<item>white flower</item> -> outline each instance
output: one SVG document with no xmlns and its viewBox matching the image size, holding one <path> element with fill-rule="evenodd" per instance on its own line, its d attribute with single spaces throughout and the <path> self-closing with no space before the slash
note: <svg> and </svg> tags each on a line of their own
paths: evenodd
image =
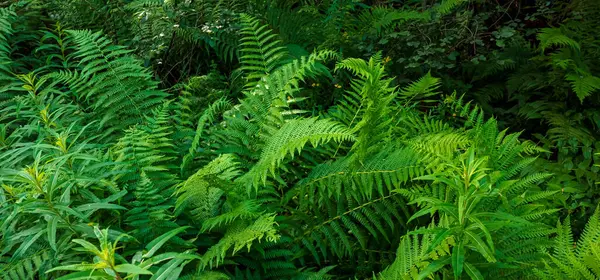
<svg viewBox="0 0 600 280">
<path fill-rule="evenodd" d="M 210 27 L 207 25 L 203 25 L 201 30 L 203 31 L 201 32 L 210 33 L 211 33 Z"/>
<path fill-rule="evenodd" d="M 179 26 L 179 24 L 177 24 L 173 25 L 174 28 L 178 28 Z"/>
<path fill-rule="evenodd" d="M 162 37 L 164 36 L 164 33 L 160 33 L 159 36 Z"/>
</svg>

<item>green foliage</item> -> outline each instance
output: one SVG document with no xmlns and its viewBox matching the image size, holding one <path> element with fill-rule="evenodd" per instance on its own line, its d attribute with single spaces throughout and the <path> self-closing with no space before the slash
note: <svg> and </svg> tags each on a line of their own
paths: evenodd
<svg viewBox="0 0 600 280">
<path fill-rule="evenodd" d="M 451 255 L 450 248 L 455 242 L 451 237 L 443 240 L 437 240 L 435 235 L 426 233 L 422 235 L 405 235 L 400 242 L 397 253 L 398 257 L 391 265 L 378 275 L 375 279 L 422 279 L 428 275 L 419 272 L 430 265 L 443 263 L 448 261 L 448 255 Z M 430 226 L 435 228 L 435 223 Z"/>
<path fill-rule="evenodd" d="M 241 70 L 247 73 L 246 78 L 248 81 L 247 86 L 254 86 L 259 78 L 272 73 L 279 65 L 285 56 L 285 52 L 280 41 L 276 39 L 277 35 L 271 32 L 266 25 L 261 25 L 259 21 L 247 15 L 241 14 L 241 23 L 243 27 L 240 31 L 240 34 L 243 35 L 240 44 L 242 56 L 240 58 L 242 65 Z"/>
<path fill-rule="evenodd" d="M 332 140 L 338 142 L 353 140 L 354 137 L 351 131 L 336 123 L 328 120 L 318 120 L 315 118 L 310 118 L 299 120 L 293 120 L 284 124 L 265 144 L 260 159 L 249 173 L 259 178 L 264 182 L 266 181 L 267 172 L 269 171 L 275 176 L 274 172 L 281 163 L 282 160 L 289 154 L 293 156 L 296 152 L 300 152 L 304 146 L 308 143 L 315 147 L 321 144 L 325 144 Z"/>
<path fill-rule="evenodd" d="M 240 1 L 218 0 L 192 1 L 119 0 L 59 1 L 26 0 L 0 4 L 0 279 L 265 279 L 594 279 L 600 277 L 598 166 L 600 64 L 598 0 L 509 2 L 450 0 L 402 1 Z"/>
<path fill-rule="evenodd" d="M 599 271 L 597 265 L 600 261 L 600 256 L 598 253 L 598 240 L 600 237 L 600 208 L 596 208 L 596 210 L 587 223 L 583 233 L 575 244 L 574 240 L 569 216 L 563 223 L 558 222 L 557 229 L 558 233 L 550 260 L 545 261 L 545 266 L 536 271 L 536 275 L 543 279 L 559 278 L 580 279 L 593 279 L 598 278 Z"/>
<path fill-rule="evenodd" d="M 557 28 L 544 28 L 539 32 L 537 36 L 540 43 L 539 48 L 543 51 L 547 48 L 555 46 L 564 47 L 570 47 L 577 50 L 581 50 L 580 44 L 574 40 L 563 34 L 562 30 Z"/>
<path fill-rule="evenodd" d="M 9 8 L 0 9 L 0 59 L 3 61 L 0 65 L 0 83 L 2 83 L 2 93 L 0 93 L 0 102 L 3 102 L 13 96 L 15 90 L 18 90 L 18 84 L 15 78 L 12 74 L 11 59 L 11 47 L 9 43 L 8 38 L 13 35 L 14 31 L 12 25 L 17 15 L 11 5 Z"/>
<path fill-rule="evenodd" d="M 566 80 L 570 81 L 573 90 L 577 95 L 577 96 L 582 102 L 587 97 L 593 92 L 598 89 L 600 89 L 600 78 L 589 75 L 585 75 L 569 74 L 566 76 Z"/>
<path fill-rule="evenodd" d="M 84 106 L 85 110 L 92 110 L 100 122 L 99 126 L 104 127 L 107 122 L 120 124 L 116 127 L 106 130 L 107 133 L 112 133 L 114 129 L 119 130 L 139 122 L 146 111 L 164 100 L 165 93 L 156 90 L 156 83 L 151 81 L 149 72 L 137 62 L 134 57 L 127 55 L 128 51 L 124 47 L 112 46 L 107 38 L 103 37 L 100 32 L 93 33 L 89 31 L 73 31 L 69 33 L 78 49 L 72 54 L 86 65 L 78 71 L 62 71 L 49 75 L 59 83 L 63 84 L 71 90 L 77 102 Z"/>
<path fill-rule="evenodd" d="M 178 208 L 188 207 L 192 209 L 192 213 L 198 220 L 202 221 L 217 215 L 220 205 L 220 198 L 225 192 L 218 186 L 222 184 L 225 188 L 227 182 L 231 180 L 239 174 L 238 165 L 232 155 L 222 155 L 211 162 L 191 176 L 184 182 L 178 190 L 178 198 L 176 206 Z"/>
<path fill-rule="evenodd" d="M 95 226 L 94 233 L 99 243 L 99 247 L 83 239 L 74 239 L 72 242 L 79 244 L 84 252 L 94 255 L 94 263 L 89 263 L 58 266 L 46 272 L 59 271 L 80 271 L 65 275 L 65 279 L 85 277 L 97 279 L 120 279 L 136 277 L 140 275 L 152 275 L 151 279 L 161 279 L 167 277 L 173 277 L 177 278 L 186 264 L 197 257 L 190 254 L 180 254 L 166 253 L 154 256 L 154 253 L 170 238 L 179 232 L 185 230 L 185 228 L 176 229 L 159 237 L 148 244 L 145 253 L 139 252 L 134 256 L 131 263 L 117 261 L 117 246 L 121 236 L 113 242 L 109 239 L 109 235 L 107 229 L 101 230 Z M 167 260 L 171 260 L 157 269 L 152 267 Z"/>
</svg>

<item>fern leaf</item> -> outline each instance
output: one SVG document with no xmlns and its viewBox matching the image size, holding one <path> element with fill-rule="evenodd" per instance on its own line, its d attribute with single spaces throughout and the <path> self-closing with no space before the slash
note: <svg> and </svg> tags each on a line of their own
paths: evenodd
<svg viewBox="0 0 600 280">
<path fill-rule="evenodd" d="M 415 82 L 412 83 L 401 90 L 399 95 L 404 99 L 413 100 L 419 100 L 415 98 L 429 97 L 438 94 L 437 90 L 441 87 L 441 79 L 432 77 L 430 71 L 427 74 Z"/>
<path fill-rule="evenodd" d="M 248 225 L 240 223 L 230 226 L 224 236 L 220 239 L 218 243 L 212 246 L 202 257 L 201 264 L 201 268 L 217 266 L 222 263 L 226 255 L 231 251 L 231 255 L 245 248 L 249 251 L 253 242 L 256 241 L 264 240 L 272 242 L 278 240 L 280 236 L 277 233 L 275 227 L 274 214 L 266 214 L 257 218 L 255 221 Z"/>
<path fill-rule="evenodd" d="M 167 94 L 156 89 L 157 83 L 152 81 L 150 73 L 132 56 L 128 55 L 129 51 L 120 46 L 112 46 L 111 42 L 99 32 L 93 33 L 88 30 L 81 31 L 68 31 L 78 49 L 74 54 L 79 60 L 79 64 L 83 66 L 80 71 L 62 71 L 48 75 L 58 83 L 66 83 L 82 103 L 87 103 L 90 109 L 94 110 L 100 120 L 100 125 L 106 125 L 111 120 L 118 120 L 109 123 L 116 126 L 113 130 L 109 130 L 104 133 L 111 133 L 114 129 L 122 129 L 140 122 L 146 112 L 153 109 L 155 105 L 162 103 Z"/>
<path fill-rule="evenodd" d="M 553 46 L 568 47 L 578 50 L 580 50 L 580 44 L 563 33 L 563 31 L 559 28 L 544 28 L 538 33 L 537 37 L 540 42 L 539 46 L 542 52 L 546 49 Z"/>
<path fill-rule="evenodd" d="M 275 34 L 265 25 L 261 25 L 259 21 L 245 14 L 240 15 L 242 26 L 240 33 L 243 36 L 240 41 L 240 51 L 241 55 L 240 60 L 242 64 L 242 71 L 246 72 L 248 82 L 246 87 L 253 87 L 262 77 L 271 73 L 281 64 L 286 54 L 285 49 L 277 38 L 277 34 Z"/>
<path fill-rule="evenodd" d="M 254 181 L 261 180 L 266 183 L 267 172 L 270 171 L 272 175 L 275 175 L 275 171 L 288 154 L 294 156 L 295 152 L 300 153 L 303 147 L 309 142 L 313 147 L 333 141 L 337 142 L 348 141 L 353 141 L 355 138 L 350 130 L 335 122 L 328 120 L 319 120 L 316 118 L 303 119 L 293 120 L 283 125 L 269 140 L 265 145 L 262 152 L 260 161 L 252 169 L 248 174 L 254 177 Z"/>
<path fill-rule="evenodd" d="M 218 214 L 219 201 L 224 192 L 219 186 L 224 185 L 239 175 L 238 166 L 233 155 L 221 155 L 199 170 L 195 174 L 190 177 L 178 187 L 177 192 L 178 196 L 176 204 L 176 208 L 179 212 L 186 208 L 191 208 L 192 215 L 199 221 L 203 221 Z"/>
<path fill-rule="evenodd" d="M 441 4 L 439 6 L 435 7 L 435 11 L 439 13 L 441 15 L 446 15 L 450 13 L 453 9 L 464 3 L 470 1 L 468 0 L 443 0 Z"/>
<path fill-rule="evenodd" d="M 593 92 L 600 89 L 600 78 L 595 76 L 590 75 L 566 74 L 566 80 L 570 82 L 573 90 L 581 102 Z"/>
</svg>

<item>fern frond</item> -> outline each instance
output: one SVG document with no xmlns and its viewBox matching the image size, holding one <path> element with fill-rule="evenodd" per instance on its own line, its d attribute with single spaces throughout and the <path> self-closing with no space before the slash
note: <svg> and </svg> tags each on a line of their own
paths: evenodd
<svg viewBox="0 0 600 280">
<path fill-rule="evenodd" d="M 265 184 L 268 171 L 274 176 L 277 168 L 289 153 L 293 157 L 296 152 L 300 153 L 303 147 L 309 142 L 314 147 L 333 141 L 337 142 L 352 141 L 356 138 L 350 130 L 335 122 L 328 120 L 319 120 L 316 118 L 303 119 L 293 120 L 283 125 L 268 141 L 263 149 L 260 160 L 247 175 L 253 176 L 255 183 L 260 180 Z"/>
<path fill-rule="evenodd" d="M 361 32 L 369 31 L 380 36 L 385 30 L 392 30 L 400 23 L 408 21 L 426 21 L 430 19 L 430 14 L 427 12 L 420 12 L 413 10 L 399 10 L 381 6 L 377 6 L 370 9 L 366 9 L 358 16 L 356 25 L 355 27 Z M 369 29 L 371 30 L 364 30 Z"/>
<path fill-rule="evenodd" d="M 202 231 L 205 232 L 212 231 L 213 229 L 228 225 L 239 220 L 244 220 L 256 218 L 262 214 L 259 210 L 259 201 L 255 200 L 248 199 L 241 202 L 228 212 L 223 213 L 219 215 L 205 220 L 202 224 Z"/>
<path fill-rule="evenodd" d="M 190 209 L 193 216 L 200 222 L 218 215 L 220 205 L 219 201 L 224 192 L 223 188 L 226 184 L 239 175 L 238 164 L 232 155 L 221 155 L 202 168 L 177 187 L 177 196 L 176 208 L 179 213 L 185 208 Z"/>
<path fill-rule="evenodd" d="M 126 182 L 130 180 L 136 181 L 141 173 L 145 172 L 150 179 L 157 182 L 156 183 L 159 188 L 164 188 L 173 182 L 174 178 L 172 173 L 176 168 L 172 162 L 175 157 L 175 153 L 171 138 L 173 133 L 171 123 L 169 122 L 170 114 L 170 103 L 166 102 L 153 110 L 151 115 L 144 116 L 147 121 L 143 124 L 131 127 L 125 131 L 125 135 L 118 139 L 117 143 L 113 147 L 116 162 L 121 163 L 114 168 L 123 172 L 116 177 Z"/>
<path fill-rule="evenodd" d="M 248 81 L 246 85 L 248 88 L 255 86 L 258 81 L 264 76 L 272 73 L 276 68 L 280 66 L 286 55 L 285 49 L 277 38 L 277 34 L 275 34 L 265 25 L 261 25 L 259 20 L 245 14 L 240 15 L 242 27 L 239 33 L 243 36 L 240 40 L 240 51 L 241 55 L 240 60 L 243 66 L 241 70 L 245 72 Z"/>
<path fill-rule="evenodd" d="M 600 207 L 597 207 L 594 213 L 586 225 L 583 233 L 574 246 L 573 237 L 569 216 L 563 223 L 558 222 L 558 235 L 553 253 L 550 257 L 550 261 L 545 261 L 545 265 L 544 269 L 535 269 L 535 274 L 542 279 L 555 279 L 559 278 L 580 279 L 595 279 L 600 278 L 600 270 L 598 265 L 600 264 Z"/>
<path fill-rule="evenodd" d="M 351 83 L 353 92 L 345 105 L 349 104 L 360 105 L 354 110 L 343 110 L 352 114 L 348 116 L 340 116 L 344 119 L 350 119 L 350 126 L 354 131 L 358 131 L 358 135 L 357 140 L 352 149 L 357 152 L 357 160 L 362 161 L 370 154 L 377 150 L 378 145 L 386 143 L 391 134 L 390 123 L 394 120 L 389 116 L 391 109 L 390 104 L 397 94 L 395 87 L 390 86 L 391 80 L 386 78 L 385 69 L 382 62 L 381 53 L 378 53 L 367 60 L 348 58 L 336 64 L 336 70 L 338 71 L 342 69 L 350 71 L 360 77 Z M 354 100 L 356 96 L 361 96 L 361 102 L 359 103 Z"/>
<path fill-rule="evenodd" d="M 16 95 L 20 91 L 19 87 L 19 83 L 13 73 L 11 56 L 12 50 L 9 38 L 13 35 L 14 31 L 12 24 L 17 19 L 17 15 L 12 5 L 5 8 L 0 8 L 0 103 L 8 100 Z"/>
<path fill-rule="evenodd" d="M 356 255 L 356 247 L 364 250 L 374 246 L 383 246 L 392 240 L 392 235 L 399 227 L 403 227 L 408 217 L 402 215 L 401 210 L 393 206 L 403 202 L 401 198 L 394 194 L 364 200 L 352 198 L 352 191 L 349 187 L 345 192 L 345 199 L 325 202 L 323 210 L 314 207 L 306 208 L 309 213 L 300 223 L 308 225 L 302 229 L 302 236 L 297 238 L 298 244 L 308 250 L 317 261 L 322 258 L 327 259 L 328 254 L 332 254 L 339 259 Z M 370 240 L 368 236 L 376 237 L 376 241 Z M 300 217 L 305 216 L 296 212 Z M 326 201 L 326 197 L 320 199 Z"/>
<path fill-rule="evenodd" d="M 275 228 L 276 223 L 274 214 L 264 214 L 259 217 L 253 222 L 247 225 L 243 223 L 237 223 L 229 226 L 224 236 L 220 239 L 218 243 L 209 248 L 207 252 L 202 256 L 201 263 L 201 268 L 217 266 L 222 263 L 229 251 L 233 254 L 245 248 L 249 251 L 254 241 L 258 241 L 265 240 L 271 242 L 278 240 L 280 236 L 277 234 L 277 230 Z"/>
<path fill-rule="evenodd" d="M 442 3 L 434 8 L 436 12 L 443 16 L 449 14 L 455 8 L 464 3 L 470 1 L 468 0 L 443 0 Z"/>
<path fill-rule="evenodd" d="M 285 123 L 287 119 L 293 118 L 297 113 L 289 109 L 290 104 L 298 101 L 293 97 L 300 89 L 300 82 L 307 78 L 319 75 L 331 76 L 329 72 L 320 62 L 321 61 L 335 57 L 336 53 L 329 51 L 320 51 L 290 62 L 277 69 L 274 73 L 262 78 L 255 87 L 245 92 L 245 98 L 240 101 L 240 105 L 232 111 L 231 117 L 226 118 L 227 122 L 233 129 L 222 132 L 222 138 L 226 143 L 221 151 L 243 151 L 243 154 L 255 156 L 252 151 L 261 149 L 264 141 L 279 130 Z M 250 137 L 256 138 L 249 142 Z"/>
<path fill-rule="evenodd" d="M 309 173 L 307 177 L 298 182 L 295 187 L 286 194 L 286 198 L 290 200 L 292 196 L 298 197 L 300 205 L 308 207 L 312 205 L 319 205 L 323 202 L 322 198 L 332 198 L 339 199 L 342 194 L 349 190 L 356 192 L 355 196 L 369 199 L 376 193 L 382 196 L 398 188 L 415 177 L 421 176 L 426 172 L 427 162 L 421 160 L 420 156 L 411 149 L 407 148 L 402 149 L 390 147 L 372 156 L 358 168 L 352 164 L 352 158 L 342 158 L 332 162 L 328 162 L 317 166 Z"/>
<path fill-rule="evenodd" d="M 600 78 L 595 76 L 590 75 L 576 74 L 566 74 L 566 80 L 570 82 L 573 90 L 581 102 L 593 92 L 600 89 Z"/>
<path fill-rule="evenodd" d="M 441 87 L 441 79 L 432 77 L 430 71 L 424 76 L 407 86 L 400 90 L 399 95 L 401 99 L 408 100 L 418 100 L 419 98 L 423 98 L 430 97 L 440 93 L 436 91 Z"/>
<path fill-rule="evenodd" d="M 231 107 L 231 103 L 225 98 L 220 98 L 206 108 L 203 113 L 198 120 L 196 130 L 191 145 L 189 149 L 189 153 L 184 157 L 181 166 L 182 171 L 195 156 L 196 152 L 199 147 L 204 128 L 207 123 L 212 123 L 215 119 L 217 114 Z"/>
<path fill-rule="evenodd" d="M 129 233 L 141 241 L 151 240 L 167 231 L 178 227 L 177 224 L 171 221 L 172 217 L 170 213 L 174 206 L 172 201 L 169 199 L 170 193 L 163 188 L 158 184 L 154 184 L 143 171 L 133 191 L 135 199 L 128 204 L 130 209 L 125 213 L 125 222 L 134 229 Z"/>
<path fill-rule="evenodd" d="M 448 131 L 441 131 L 443 132 L 428 134 L 424 134 L 410 139 L 406 141 L 408 145 L 423 156 L 423 160 L 446 159 L 451 158 L 456 152 L 466 148 L 473 141 L 463 133 Z"/>
<path fill-rule="evenodd" d="M 415 234 L 408 234 L 402 237 L 400 244 L 397 250 L 397 256 L 396 261 L 374 278 L 382 280 L 401 279 L 405 280 L 419 278 L 424 278 L 428 275 L 421 275 L 421 272 L 425 272 L 428 265 L 441 258 L 444 259 L 450 254 L 450 247 L 453 242 L 451 237 L 444 240 L 432 249 L 431 247 L 435 241 L 435 234 L 425 234 L 421 235 Z M 432 224 L 429 229 L 436 228 Z"/>
<path fill-rule="evenodd" d="M 581 48 L 578 42 L 569 37 L 559 28 L 543 28 L 537 35 L 537 37 L 540 42 L 539 46 L 542 52 L 546 49 L 550 47 L 556 46 L 563 47 L 570 47 L 579 51 Z"/>
<path fill-rule="evenodd" d="M 64 83 L 74 92 L 80 102 L 86 104 L 94 111 L 102 126 L 109 123 L 116 126 L 106 131 L 105 135 L 117 129 L 123 129 L 140 122 L 144 113 L 153 109 L 155 105 L 162 103 L 167 94 L 156 89 L 157 83 L 153 81 L 148 70 L 141 65 L 133 56 L 129 55 L 130 51 L 120 46 L 113 46 L 110 40 L 103 36 L 101 32 L 93 33 L 87 29 L 82 31 L 68 31 L 77 47 L 77 51 L 73 55 L 79 59 L 80 70 L 72 71 L 61 71 L 57 73 L 50 74 L 49 77 L 55 79 L 57 83 Z"/>
<path fill-rule="evenodd" d="M 35 279 L 45 271 L 45 269 L 49 267 L 51 259 L 51 255 L 49 254 L 48 250 L 41 250 L 25 257 L 19 260 L 12 261 L 8 264 L 4 264 L 0 266 L 0 275 L 3 279 L 10 280 L 14 280 Z"/>
</svg>

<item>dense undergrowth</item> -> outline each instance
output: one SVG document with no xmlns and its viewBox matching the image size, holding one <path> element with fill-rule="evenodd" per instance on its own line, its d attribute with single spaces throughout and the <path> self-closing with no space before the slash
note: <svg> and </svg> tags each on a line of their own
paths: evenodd
<svg viewBox="0 0 600 280">
<path fill-rule="evenodd" d="M 0 1 L 0 279 L 503 279 L 600 279 L 600 219 L 597 156 L 600 134 L 600 2 L 595 0 L 553 1 L 428 0 L 382 1 L 330 0 L 29 0 Z"/>
</svg>

